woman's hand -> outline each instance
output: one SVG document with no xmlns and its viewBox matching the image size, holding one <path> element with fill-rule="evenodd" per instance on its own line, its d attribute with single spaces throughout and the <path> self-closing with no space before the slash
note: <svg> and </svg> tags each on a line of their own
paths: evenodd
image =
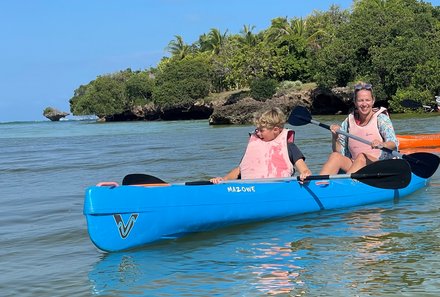
<svg viewBox="0 0 440 297">
<path fill-rule="evenodd" d="M 377 139 L 373 140 L 371 143 L 371 147 L 375 149 L 380 149 L 385 147 L 385 146 L 384 142 L 381 141 Z"/>
<path fill-rule="evenodd" d="M 338 131 L 340 130 L 341 126 L 337 124 L 332 124 L 331 126 L 330 124 L 330 129 L 334 137 L 335 136 L 336 136 Z"/>
</svg>

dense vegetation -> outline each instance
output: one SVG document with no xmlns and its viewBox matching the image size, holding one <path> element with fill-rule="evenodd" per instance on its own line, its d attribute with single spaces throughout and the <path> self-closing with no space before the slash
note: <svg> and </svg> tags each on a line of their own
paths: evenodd
<svg viewBox="0 0 440 297">
<path fill-rule="evenodd" d="M 342 10 L 337 6 L 331 6 L 328 11 L 315 11 L 305 19 L 280 17 L 273 19 L 268 29 L 254 33 L 254 26 L 244 25 L 239 34 L 229 34 L 213 28 L 192 44 L 187 44 L 179 34 L 166 47 L 172 56 L 162 59 L 155 68 L 143 71 L 133 71 L 129 69 L 112 74 L 99 76 L 88 84 L 76 89 L 70 101 L 72 113 L 76 115 L 94 114 L 100 117 L 121 113 L 135 106 L 149 104 L 164 110 L 175 107 L 186 107 L 211 93 L 250 87 L 252 92 L 263 99 L 273 93 L 273 88 L 280 82 L 285 86 L 291 81 L 293 85 L 315 81 L 319 86 L 327 88 L 350 85 L 359 80 L 370 81 L 375 87 L 376 98 L 388 101 L 395 112 L 404 111 L 399 101 L 410 98 L 423 104 L 431 104 L 435 95 L 440 93 L 440 8 L 417 0 L 354 0 L 351 10 Z"/>
</svg>

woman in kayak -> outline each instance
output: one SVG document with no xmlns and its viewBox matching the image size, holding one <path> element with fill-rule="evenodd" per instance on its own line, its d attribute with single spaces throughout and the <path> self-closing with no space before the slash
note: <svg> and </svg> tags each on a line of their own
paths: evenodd
<svg viewBox="0 0 440 297">
<path fill-rule="evenodd" d="M 320 173 L 324 175 L 331 174 L 337 174 L 341 169 L 347 173 L 353 173 L 365 166 L 380 159 L 385 159 L 392 158 L 391 154 L 380 150 L 380 148 L 387 148 L 391 150 L 397 150 L 398 142 L 392 123 L 385 108 L 373 108 L 375 100 L 373 93 L 372 85 L 364 82 L 358 82 L 354 88 L 354 100 L 355 110 L 342 122 L 341 126 L 334 124 L 330 126 L 332 133 L 332 152 L 323 167 Z M 371 142 L 371 146 L 337 133 L 338 130 L 344 131 L 367 140 Z"/>
<path fill-rule="evenodd" d="M 278 108 L 272 108 L 257 115 L 254 119 L 254 123 L 257 127 L 251 135 L 244 155 L 239 165 L 230 171 L 226 176 L 213 178 L 209 181 L 216 184 L 225 180 L 266 178 L 289 177 L 293 175 L 295 171 L 293 167 L 297 168 L 300 174 L 300 179 L 303 180 L 308 176 L 312 174 L 305 162 L 305 157 L 294 143 L 294 131 L 284 128 L 286 118 L 283 112 Z"/>
</svg>

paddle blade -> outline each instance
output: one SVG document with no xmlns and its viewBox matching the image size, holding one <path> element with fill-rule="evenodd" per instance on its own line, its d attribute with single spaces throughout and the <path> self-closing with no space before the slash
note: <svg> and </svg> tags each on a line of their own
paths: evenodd
<svg viewBox="0 0 440 297">
<path fill-rule="evenodd" d="M 145 174 L 129 174 L 124 177 L 124 178 L 122 182 L 122 185 L 129 185 L 148 184 L 166 184 L 166 182 L 157 177 Z"/>
<path fill-rule="evenodd" d="M 289 116 L 288 121 L 288 123 L 294 126 L 300 126 L 305 125 L 311 122 L 312 118 L 310 113 L 307 108 L 306 108 L 302 106 L 296 106 L 292 111 Z"/>
<path fill-rule="evenodd" d="M 409 99 L 405 99 L 400 102 L 400 104 L 401 106 L 407 108 L 412 108 L 416 109 L 417 108 L 421 108 L 422 106 L 422 104 L 421 103 L 414 100 Z"/>
<path fill-rule="evenodd" d="M 423 152 L 419 152 L 415 153 L 406 155 L 402 155 L 403 159 L 409 162 L 412 172 L 416 175 L 423 178 L 429 178 L 435 173 L 439 166 L 440 162 L 440 157 L 434 154 Z"/>
<path fill-rule="evenodd" d="M 405 160 L 401 159 L 389 159 L 375 162 L 362 168 L 357 172 L 352 174 L 351 177 L 371 186 L 386 189 L 400 189 L 406 187 L 410 183 L 411 179 L 411 169 L 409 165 Z"/>
</svg>

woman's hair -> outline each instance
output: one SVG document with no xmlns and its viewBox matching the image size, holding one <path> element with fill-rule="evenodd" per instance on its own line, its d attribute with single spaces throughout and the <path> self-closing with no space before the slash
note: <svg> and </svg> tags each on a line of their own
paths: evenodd
<svg viewBox="0 0 440 297">
<path fill-rule="evenodd" d="M 254 117 L 254 121 L 253 121 L 256 127 L 271 129 L 275 127 L 283 128 L 286 120 L 286 117 L 280 108 L 276 107 L 274 107 L 270 109 L 262 112 L 256 113 Z"/>
</svg>

